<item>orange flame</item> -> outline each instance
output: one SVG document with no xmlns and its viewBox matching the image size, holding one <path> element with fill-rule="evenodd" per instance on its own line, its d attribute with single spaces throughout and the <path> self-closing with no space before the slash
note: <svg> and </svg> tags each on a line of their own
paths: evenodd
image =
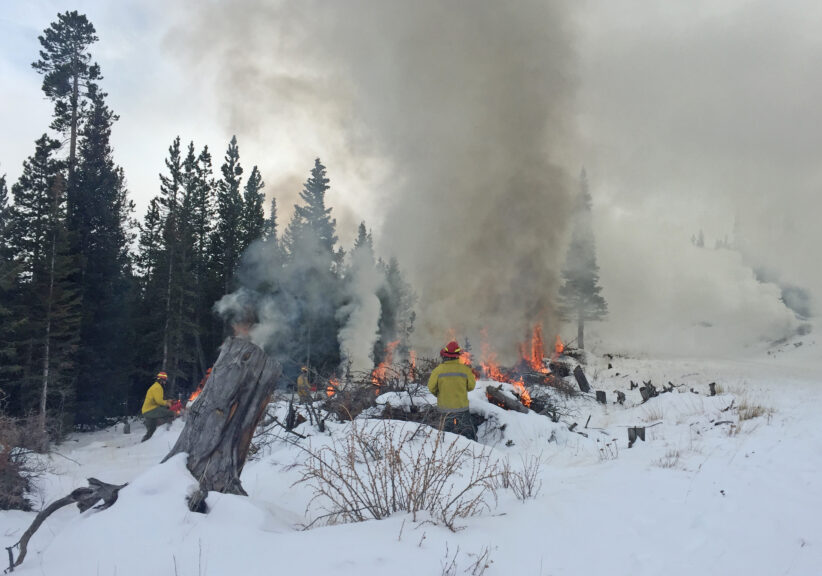
<svg viewBox="0 0 822 576">
<path fill-rule="evenodd" d="M 331 397 L 335 395 L 340 383 L 338 379 L 334 377 L 329 379 L 329 383 L 326 390 L 327 397 Z"/>
<path fill-rule="evenodd" d="M 190 396 L 188 400 L 188 402 L 192 402 L 202 393 L 203 387 L 204 386 L 199 386 Z"/>
<path fill-rule="evenodd" d="M 555 354 L 556 356 L 560 356 L 564 352 L 565 346 L 562 341 L 559 335 L 557 334 L 554 348 Z"/>
<path fill-rule="evenodd" d="M 409 360 L 412 370 L 416 370 L 417 364 L 417 354 L 415 350 L 411 350 L 409 353 Z"/>
<path fill-rule="evenodd" d="M 520 353 L 522 358 L 525 362 L 533 371 L 547 374 L 551 371 L 545 367 L 544 363 L 545 351 L 541 325 L 537 324 L 533 329 L 530 342 L 525 342 L 520 345 Z"/>
<path fill-rule="evenodd" d="M 481 332 L 481 358 L 480 365 L 485 378 L 499 382 L 508 382 L 511 380 L 502 373 L 497 362 L 496 353 L 491 348 L 487 336 L 487 332 L 484 328 Z"/>
<path fill-rule="evenodd" d="M 529 393 L 525 387 L 521 379 L 516 381 L 511 382 L 523 405 L 529 408 L 531 403 L 531 398 Z"/>
<path fill-rule="evenodd" d="M 467 351 L 463 351 L 461 354 L 459 359 L 462 364 L 470 366 L 472 361 L 472 357 L 471 353 Z"/>
<path fill-rule="evenodd" d="M 394 341 L 389 343 L 386 349 L 384 359 L 371 373 L 371 379 L 373 384 L 378 387 L 380 386 L 383 379 L 385 378 L 388 367 L 393 363 L 393 355 L 395 350 L 399 344 L 399 340 Z"/>
</svg>

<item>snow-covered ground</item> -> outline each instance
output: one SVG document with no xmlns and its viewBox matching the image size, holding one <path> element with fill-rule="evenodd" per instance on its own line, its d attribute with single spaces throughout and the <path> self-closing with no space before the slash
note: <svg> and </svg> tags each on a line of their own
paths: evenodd
<svg viewBox="0 0 822 576">
<path fill-rule="evenodd" d="M 481 384 L 471 397 L 472 411 L 482 411 L 496 425 L 480 429 L 480 439 L 495 458 L 509 456 L 513 465 L 530 456 L 542 456 L 541 489 L 536 499 L 521 501 L 502 489 L 492 510 L 462 521 L 458 532 L 401 513 L 384 520 L 302 529 L 316 514 L 309 485 L 295 484 L 305 452 L 286 441 L 273 441 L 247 464 L 241 479 L 250 497 L 209 494 L 209 514 L 189 513 L 183 498 L 195 483 L 185 468 L 183 455 L 158 465 L 173 444 L 184 423 L 161 428 L 150 441 L 141 444 L 142 424 L 134 424 L 131 435 L 119 428 L 70 437 L 49 460 L 51 471 L 40 482 L 38 505 L 63 496 L 92 476 L 111 483 L 130 482 L 111 509 L 80 514 L 74 506 L 63 508 L 48 519 L 30 542 L 27 560 L 14 573 L 75 576 L 171 576 L 295 574 L 381 576 L 484 573 L 473 564 L 485 552 L 490 562 L 485 575 L 679 575 L 812 576 L 822 574 L 822 348 L 814 334 L 734 360 L 599 358 L 586 369 L 595 388 L 609 393 L 606 407 L 586 397 L 566 407 L 571 414 L 556 424 L 544 416 L 503 411 L 485 402 Z M 0 538 L 4 547 L 17 541 L 35 513 L 1 512 Z M 351 424 L 332 424 L 328 435 L 302 425 L 314 448 L 345 436 Z M 652 381 L 659 389 L 670 381 L 679 388 L 643 403 L 630 382 Z M 646 425 L 646 439 L 628 448 L 627 428 Z M 763 407 L 759 416 L 740 422 L 738 407 Z M 625 406 L 614 404 L 613 389 L 626 392 Z M 707 395 L 709 382 L 716 382 L 722 392 L 713 398 Z"/>
</svg>

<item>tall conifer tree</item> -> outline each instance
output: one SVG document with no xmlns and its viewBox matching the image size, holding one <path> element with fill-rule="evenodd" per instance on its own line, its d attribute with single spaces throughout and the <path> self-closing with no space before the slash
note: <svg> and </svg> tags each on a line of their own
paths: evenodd
<svg viewBox="0 0 822 576">
<path fill-rule="evenodd" d="M 73 198 L 72 185 L 77 156 L 76 152 L 80 127 L 89 93 L 101 78 L 99 66 L 93 62 L 88 48 L 98 40 L 94 26 L 88 20 L 86 16 L 75 11 L 67 12 L 58 15 L 57 21 L 52 23 L 39 38 L 41 46 L 40 59 L 31 64 L 43 77 L 42 90 L 54 104 L 52 129 L 68 136 L 70 149 L 68 159 L 69 181 L 69 211 L 72 210 Z"/>
<path fill-rule="evenodd" d="M 576 321 L 578 330 L 577 346 L 584 350 L 584 322 L 603 320 L 607 315 L 607 304 L 601 293 L 602 289 L 599 285 L 599 270 L 596 259 L 595 241 L 591 219 L 591 197 L 588 186 L 587 174 L 583 168 L 580 177 L 580 190 L 577 200 L 576 211 L 571 241 L 567 253 L 565 266 L 562 272 L 564 282 L 559 290 L 560 314 L 567 320 Z"/>
</svg>

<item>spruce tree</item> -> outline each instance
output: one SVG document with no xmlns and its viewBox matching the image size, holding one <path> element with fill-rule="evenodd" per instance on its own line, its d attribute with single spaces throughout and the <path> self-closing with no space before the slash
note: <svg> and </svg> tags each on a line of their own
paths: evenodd
<svg viewBox="0 0 822 576">
<path fill-rule="evenodd" d="M 82 425 L 101 422 L 105 416 L 116 413 L 126 398 L 133 364 L 131 356 L 133 349 L 130 302 L 133 288 L 129 246 L 133 238 L 130 229 L 133 204 L 128 200 L 123 171 L 114 161 L 110 140 L 112 125 L 118 118 L 107 106 L 104 93 L 93 86 L 89 91 L 90 107 L 81 130 L 74 189 L 75 199 L 69 219 L 73 250 L 80 258 L 81 268 L 76 280 L 82 301 L 82 325 L 78 369 L 84 376 L 83 384 L 77 391 L 77 406 Z"/>
<path fill-rule="evenodd" d="M 341 250 L 335 250 L 336 237 L 336 220 L 331 217 L 331 208 L 326 208 L 325 197 L 330 183 L 320 159 L 316 159 L 312 171 L 300 194 L 303 203 L 296 206 L 283 238 L 286 259 L 283 290 L 292 295 L 294 300 L 288 313 L 295 321 L 292 331 L 294 336 L 286 345 L 290 362 L 294 365 L 305 364 L 323 371 L 335 370 L 341 361 L 338 337 L 339 323 L 337 312 L 341 306 L 342 290 L 340 272 Z"/>
<path fill-rule="evenodd" d="M 35 154 L 24 162 L 23 174 L 12 189 L 14 204 L 12 215 L 12 248 L 15 260 L 21 263 L 19 308 L 26 321 L 15 344 L 21 367 L 15 401 L 20 412 L 36 411 L 40 417 L 40 425 L 45 430 L 47 408 L 57 409 L 62 416 L 72 416 L 76 374 L 76 356 L 79 340 L 80 308 L 79 297 L 72 278 L 78 274 L 79 265 L 69 249 L 66 221 L 66 185 L 62 172 L 63 164 L 52 156 L 61 145 L 44 134 L 36 143 Z"/>
<path fill-rule="evenodd" d="M 217 223 L 215 232 L 212 239 L 212 252 L 213 262 L 217 265 L 222 282 L 223 294 L 231 293 L 234 277 L 237 270 L 242 250 L 243 234 L 242 229 L 243 207 L 243 199 L 241 193 L 241 183 L 243 170 L 240 164 L 238 147 L 236 137 L 232 137 L 226 152 L 223 165 L 221 167 L 222 178 L 217 182 Z"/>
<path fill-rule="evenodd" d="M 377 296 L 380 302 L 380 317 L 378 325 L 378 338 L 374 347 L 374 358 L 376 363 L 384 360 L 389 346 L 392 342 L 398 342 L 396 349 L 399 358 L 407 358 L 411 349 L 411 337 L 414 331 L 414 325 L 416 318 L 415 308 L 417 297 L 411 286 L 405 279 L 402 273 L 397 259 L 393 256 L 388 263 L 380 261 L 379 265 L 383 274 L 383 282 L 377 292 Z"/>
<path fill-rule="evenodd" d="M 68 160 L 69 184 L 71 188 L 76 159 L 76 154 L 79 131 L 89 92 L 101 78 L 99 66 L 93 62 L 88 48 L 98 40 L 94 26 L 88 20 L 86 16 L 74 11 L 58 14 L 58 19 L 38 37 L 41 46 L 40 59 L 31 64 L 43 77 L 42 88 L 48 99 L 54 103 L 53 121 L 51 128 L 62 134 L 67 134 L 70 146 Z M 73 202 L 73 198 L 69 198 L 69 211 Z"/>
<path fill-rule="evenodd" d="M 21 367 L 17 352 L 16 342 L 19 330 L 26 320 L 18 307 L 19 295 L 17 288 L 20 268 L 13 251 L 11 232 L 12 211 L 9 202 L 9 193 L 6 181 L 6 175 L 1 175 L 0 180 L 0 402 L 6 399 L 10 383 L 19 375 Z"/>
<path fill-rule="evenodd" d="M 264 223 L 261 237 L 264 242 L 276 245 L 278 242 L 278 226 L 277 221 L 278 219 L 276 198 L 272 197 L 270 207 L 269 214 Z"/>
<path fill-rule="evenodd" d="M 243 252 L 255 241 L 262 237 L 265 224 L 264 204 L 265 196 L 260 190 L 265 186 L 257 166 L 254 166 L 246 182 L 244 189 L 242 226 L 243 236 L 241 244 L 241 251 Z"/>
<path fill-rule="evenodd" d="M 559 312 L 565 320 L 576 321 L 578 330 L 577 346 L 584 350 L 584 321 L 602 321 L 607 315 L 607 304 L 601 293 L 599 282 L 599 270 L 596 259 L 595 241 L 591 219 L 591 200 L 586 173 L 583 168 L 580 178 L 580 191 L 577 200 L 572 236 L 566 257 L 566 262 L 562 272 L 563 283 L 559 290 Z"/>
<path fill-rule="evenodd" d="M 139 226 L 139 235 L 137 253 L 135 260 L 137 274 L 138 300 L 134 326 L 137 337 L 136 345 L 138 362 L 136 366 L 135 379 L 130 394 L 133 409 L 138 409 L 137 405 L 142 399 L 153 376 L 161 367 L 165 329 L 164 314 L 167 289 L 167 272 L 166 249 L 164 238 L 164 221 L 159 197 L 155 197 L 150 201 L 144 220 Z"/>
</svg>

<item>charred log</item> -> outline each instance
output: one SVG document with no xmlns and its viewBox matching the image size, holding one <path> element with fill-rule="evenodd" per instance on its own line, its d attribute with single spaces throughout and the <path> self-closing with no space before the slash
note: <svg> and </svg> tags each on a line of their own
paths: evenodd
<svg viewBox="0 0 822 576">
<path fill-rule="evenodd" d="M 580 365 L 577 365 L 573 372 L 575 378 L 578 384 L 581 391 L 586 393 L 590 391 L 590 385 Z"/>
<path fill-rule="evenodd" d="M 628 427 L 628 436 L 629 442 L 628 447 L 631 448 L 638 438 L 644 442 L 645 440 L 645 427 Z"/>
<path fill-rule="evenodd" d="M 646 382 L 643 382 L 644 386 L 640 387 L 639 391 L 643 399 L 643 403 L 648 401 L 650 398 L 658 396 L 659 394 L 655 386 L 650 381 Z"/>
<path fill-rule="evenodd" d="M 486 393 L 490 401 L 508 410 L 514 410 L 523 413 L 528 413 L 529 409 L 521 403 L 521 401 L 509 395 L 502 391 L 502 387 L 501 385 L 497 387 L 489 387 L 486 389 Z"/>
<path fill-rule="evenodd" d="M 240 481 L 240 474 L 244 466 L 253 434 L 264 413 L 281 372 L 279 364 L 265 354 L 262 349 L 246 340 L 230 337 L 225 341 L 208 382 L 201 394 L 189 410 L 185 427 L 175 445 L 163 461 L 181 452 L 188 453 L 187 468 L 200 483 L 200 490 L 246 495 Z"/>
</svg>

